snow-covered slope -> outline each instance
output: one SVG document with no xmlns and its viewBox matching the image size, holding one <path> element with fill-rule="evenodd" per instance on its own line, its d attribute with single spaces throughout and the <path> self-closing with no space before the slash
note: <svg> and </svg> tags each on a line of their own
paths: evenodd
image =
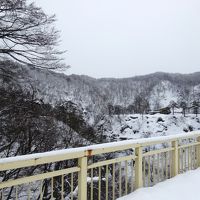
<svg viewBox="0 0 200 200">
<path fill-rule="evenodd" d="M 27 88 L 34 90 L 37 97 L 46 103 L 49 103 L 53 105 L 65 103 L 67 101 L 71 101 L 84 111 L 86 120 L 93 125 L 97 124 L 106 115 L 110 114 L 109 108 L 110 104 L 112 108 L 117 106 L 121 113 L 131 114 L 139 111 L 135 111 L 136 103 L 140 103 L 140 100 L 145 100 L 148 104 L 152 110 L 161 108 L 169 105 L 170 101 L 174 101 L 178 103 L 185 101 L 189 107 L 194 100 L 200 101 L 200 72 L 186 75 L 182 74 L 172 74 L 160 72 L 143 76 L 138 76 L 130 78 L 112 79 L 114 78 L 97 79 L 86 76 L 73 75 L 67 76 L 67 75 L 46 70 L 32 68 L 29 66 L 24 66 L 16 65 L 15 68 L 19 75 L 19 80 L 20 84 Z M 117 114 L 116 112 L 111 114 Z"/>
<path fill-rule="evenodd" d="M 181 114 L 171 115 L 164 115 L 160 114 L 150 115 L 143 115 L 136 114 L 132 115 L 124 115 L 116 116 L 116 115 L 111 117 L 107 116 L 106 120 L 104 120 L 104 132 L 109 137 L 111 141 L 116 140 L 122 140 L 133 139 L 153 137 L 167 135 L 179 134 L 181 133 L 188 132 L 196 130 L 200 130 L 200 117 L 190 114 L 185 117 Z"/>
<path fill-rule="evenodd" d="M 174 101 L 176 102 L 178 101 L 180 96 L 179 97 L 180 92 L 179 88 L 178 88 L 169 81 L 160 81 L 160 83 L 154 86 L 151 92 L 150 97 L 150 105 L 152 109 L 160 109 L 158 108 L 168 106 L 170 101 Z"/>
<path fill-rule="evenodd" d="M 104 113 L 108 113 L 108 104 L 119 105 L 127 108 L 129 105 L 133 105 L 135 99 L 139 96 L 143 99 L 147 99 L 151 109 L 157 109 L 168 105 L 171 100 L 178 102 L 184 100 L 189 104 L 195 99 L 199 100 L 200 96 L 200 72 L 186 75 L 177 74 L 159 73 L 129 78 L 119 79 L 96 79 L 86 76 L 72 75 L 68 76 L 63 74 L 57 73 L 50 71 L 26 67 L 22 67 L 19 71 L 21 70 L 20 82 L 28 87 L 32 85 L 37 92 L 38 97 L 47 103 L 55 104 L 59 102 L 69 101 L 69 100 L 84 108 L 88 112 L 90 116 L 98 115 Z"/>
</svg>

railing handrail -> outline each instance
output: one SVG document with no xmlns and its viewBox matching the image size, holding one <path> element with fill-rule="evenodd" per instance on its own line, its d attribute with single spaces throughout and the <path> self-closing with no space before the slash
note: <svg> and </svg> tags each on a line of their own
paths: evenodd
<svg viewBox="0 0 200 200">
<path fill-rule="evenodd" d="M 191 131 L 193 132 L 171 135 L 165 136 L 161 136 L 149 138 L 134 139 L 123 141 L 122 141 L 107 143 L 92 145 L 84 147 L 72 148 L 68 149 L 51 151 L 42 153 L 38 153 L 13 157 L 4 158 L 0 159 L 0 171 L 12 169 L 17 169 L 17 168 L 34 166 L 38 165 L 52 162 L 56 162 L 65 160 L 81 158 L 82 157 L 95 155 L 105 153 L 112 152 L 129 149 L 139 147 L 148 146 L 160 143 L 165 143 L 181 139 L 186 139 L 190 138 L 199 137 L 200 135 L 200 131 Z"/>
<path fill-rule="evenodd" d="M 26 191 L 28 186 L 30 190 L 30 183 L 36 182 L 41 200 L 43 198 L 44 190 L 43 191 L 44 180 L 48 180 L 48 190 L 51 194 L 51 199 L 54 199 L 54 192 L 55 180 L 60 179 L 57 183 L 61 184 L 60 193 L 61 199 L 64 199 L 64 192 L 65 180 L 70 181 L 70 194 L 68 190 L 66 195 L 77 196 L 79 200 L 87 200 L 87 191 L 90 189 L 91 200 L 94 195 L 94 182 L 96 174 L 98 179 L 97 190 L 98 199 L 101 199 L 101 184 L 105 184 L 105 191 L 106 200 L 108 199 L 108 190 L 111 181 L 112 183 L 112 200 L 116 197 L 115 192 L 117 193 L 118 197 L 125 194 L 122 192 L 122 188 L 126 194 L 146 185 L 149 186 L 157 182 L 170 178 L 182 172 L 199 167 L 200 165 L 200 131 L 194 131 L 192 132 L 173 135 L 122 141 L 93 145 L 84 147 L 67 149 L 54 151 L 0 159 L 0 171 L 40 165 L 47 163 L 53 163 L 66 160 L 71 160 L 74 165 L 61 166 L 61 169 L 52 167 L 50 171 L 40 170 L 33 174 L 27 175 L 23 173 L 23 176 L 19 175 L 16 179 L 12 176 L 4 180 L 0 184 L 0 198 L 8 196 L 8 190 L 4 188 L 10 188 L 10 192 L 13 192 L 17 200 L 19 195 L 18 191 L 20 184 L 23 190 Z M 119 155 L 115 155 L 104 159 L 96 159 L 94 158 L 88 159 L 88 157 L 95 155 L 103 154 L 113 152 L 119 152 Z M 157 144 L 161 145 L 157 148 L 150 148 L 148 152 L 145 148 L 153 147 Z M 115 191 L 115 185 L 116 178 L 117 176 L 118 187 Z M 31 193 L 29 189 L 26 196 L 30 199 Z M 132 149 L 132 151 L 124 152 L 120 152 L 121 151 Z M 74 173 L 77 182 L 74 184 Z M 122 181 L 124 181 L 124 189 L 123 189 Z M 79 162 L 74 162 L 74 158 Z M 11 188 L 15 186 L 15 190 Z M 109 173 L 111 177 L 109 179 Z"/>
</svg>

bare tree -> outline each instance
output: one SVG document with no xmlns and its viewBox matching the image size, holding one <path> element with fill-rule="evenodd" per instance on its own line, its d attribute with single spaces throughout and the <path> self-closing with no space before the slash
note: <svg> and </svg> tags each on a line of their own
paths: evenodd
<svg viewBox="0 0 200 200">
<path fill-rule="evenodd" d="M 196 118 L 198 116 L 198 112 L 199 108 L 200 107 L 199 102 L 195 101 L 192 102 L 192 106 L 194 113 L 195 115 L 196 113 Z"/>
<path fill-rule="evenodd" d="M 142 95 L 137 95 L 134 100 L 134 109 L 135 113 L 138 113 L 143 114 L 149 110 L 149 103 L 147 99 Z"/>
<path fill-rule="evenodd" d="M 173 109 L 172 110 L 173 116 L 174 114 L 175 107 L 176 109 L 178 107 L 177 103 L 173 100 L 171 100 L 169 104 L 169 107 Z"/>
<path fill-rule="evenodd" d="M 0 59 L 5 58 L 11 58 L 17 61 L 25 64 L 29 64 L 40 68 L 57 69 L 62 67 L 66 67 L 61 56 L 64 52 L 55 49 L 59 42 L 59 32 L 55 28 L 55 15 L 49 16 L 44 13 L 42 9 L 38 7 L 33 3 L 28 3 L 27 0 L 1 0 L 0 3 Z"/>
<path fill-rule="evenodd" d="M 181 109 L 182 107 L 182 113 L 184 116 L 185 118 L 186 114 L 187 104 L 185 101 L 181 101 L 180 104 Z"/>
</svg>

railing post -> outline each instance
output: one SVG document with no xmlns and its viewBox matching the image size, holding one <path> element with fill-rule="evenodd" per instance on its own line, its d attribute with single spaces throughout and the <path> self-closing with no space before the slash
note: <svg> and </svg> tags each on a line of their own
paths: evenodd
<svg viewBox="0 0 200 200">
<path fill-rule="evenodd" d="M 135 157 L 136 155 L 135 162 L 135 188 L 137 189 L 143 187 L 143 183 L 142 170 L 142 161 L 143 157 L 142 152 L 142 147 L 136 147 L 135 150 Z"/>
<path fill-rule="evenodd" d="M 173 177 L 177 175 L 178 173 L 178 169 L 179 163 L 178 165 L 179 161 L 179 157 L 178 154 L 179 156 L 178 151 L 178 141 L 176 140 L 177 141 L 172 141 L 172 147 L 174 148 L 172 152 L 172 167 L 171 165 L 172 169 L 172 175 Z"/>
<path fill-rule="evenodd" d="M 78 173 L 78 200 L 87 200 L 87 157 L 82 157 L 78 159 L 78 166 L 80 167 L 80 171 Z"/>
<path fill-rule="evenodd" d="M 200 167 L 200 144 L 198 144 L 197 147 L 197 167 Z M 200 142 L 200 137 L 197 137 L 197 142 Z"/>
</svg>

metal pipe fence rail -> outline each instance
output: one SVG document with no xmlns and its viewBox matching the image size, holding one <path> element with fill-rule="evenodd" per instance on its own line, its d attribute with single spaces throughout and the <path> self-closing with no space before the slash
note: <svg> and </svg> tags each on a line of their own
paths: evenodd
<svg viewBox="0 0 200 200">
<path fill-rule="evenodd" d="M 193 132 L 171 136 L 166 136 L 109 143 L 56 151 L 0 159 L 0 199 L 29 199 L 40 199 L 83 200 L 99 200 L 103 199 L 108 200 L 112 200 L 132 192 L 137 188 L 151 186 L 157 183 L 170 178 L 186 171 L 198 168 L 200 165 L 200 131 Z"/>
</svg>

